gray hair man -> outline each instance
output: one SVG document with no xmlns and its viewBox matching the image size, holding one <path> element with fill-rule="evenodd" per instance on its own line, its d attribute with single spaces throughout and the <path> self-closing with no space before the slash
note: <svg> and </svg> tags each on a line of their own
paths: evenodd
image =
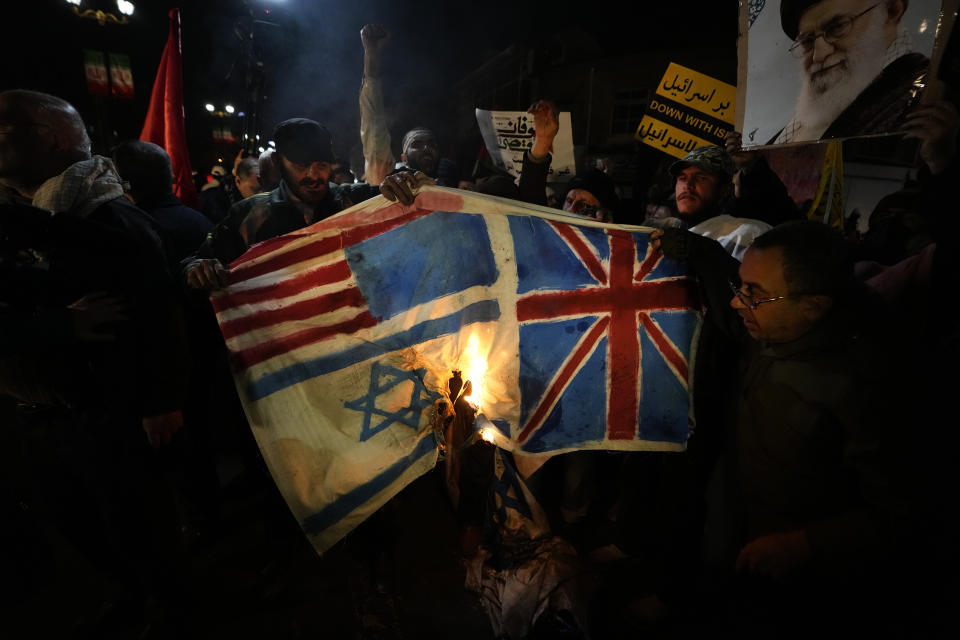
<svg viewBox="0 0 960 640">
<path fill-rule="evenodd" d="M 909 0 L 782 0 L 781 5 L 781 26 L 793 42 L 788 49 L 800 64 L 801 85 L 792 119 L 772 140 L 779 143 L 891 132 L 898 128 L 925 81 L 929 60 L 923 55 L 913 51 L 909 33 L 900 25 Z"/>
</svg>

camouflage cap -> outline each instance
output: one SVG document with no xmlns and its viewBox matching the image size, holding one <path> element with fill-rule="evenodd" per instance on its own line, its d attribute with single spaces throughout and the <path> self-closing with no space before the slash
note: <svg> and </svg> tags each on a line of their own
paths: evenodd
<svg viewBox="0 0 960 640">
<path fill-rule="evenodd" d="M 733 161 L 725 149 L 715 145 L 697 147 L 689 152 L 684 158 L 671 164 L 669 171 L 671 175 L 676 176 L 689 166 L 694 166 L 711 173 L 722 175 L 730 179 L 736 171 Z"/>
</svg>

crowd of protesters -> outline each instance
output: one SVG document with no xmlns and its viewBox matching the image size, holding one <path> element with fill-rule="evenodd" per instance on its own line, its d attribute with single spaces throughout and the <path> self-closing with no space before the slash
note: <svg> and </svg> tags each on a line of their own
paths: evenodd
<svg viewBox="0 0 960 640">
<path fill-rule="evenodd" d="M 525 480 L 551 517 L 553 530 L 573 546 L 584 562 L 606 567 L 592 597 L 605 599 L 601 614 L 553 610 L 528 630 L 531 637 L 602 637 L 613 619 L 638 634 L 716 628 L 778 636 L 804 629 L 866 633 L 936 628 L 941 602 L 955 596 L 951 458 L 956 440 L 947 397 L 957 381 L 957 218 L 950 206 L 960 173 L 956 143 L 960 118 L 946 99 L 915 108 L 902 133 L 919 141 L 918 182 L 880 202 L 864 235 L 853 239 L 806 217 L 760 152 L 744 152 L 735 133 L 724 147 L 699 147 L 679 161 L 663 163 L 673 191 L 654 190 L 631 212 L 607 172 L 582 167 L 560 195 L 547 186 L 550 152 L 558 127 L 556 106 L 544 99 L 530 107 L 537 133 L 518 180 L 495 174 L 460 181 L 429 128 L 415 126 L 401 139 L 399 163 L 393 154 L 379 81 L 379 62 L 390 35 L 381 25 L 369 25 L 360 33 L 365 54 L 360 106 L 365 165 L 359 178 L 335 156 L 331 132 L 314 120 L 292 116 L 274 128 L 275 151 L 237 159 L 201 192 L 201 211 L 187 207 L 173 195 L 170 159 L 161 147 L 132 139 L 111 150 L 112 159 L 94 153 L 81 114 L 59 97 L 25 90 L 0 92 L 0 421 L 7 442 L 2 479 L 5 503 L 20 504 L 32 491 L 25 468 L 54 452 L 68 462 L 77 500 L 42 516 L 112 581 L 111 606 L 135 611 L 139 624 L 188 605 L 182 567 L 188 538 L 213 532 L 221 490 L 215 464 L 224 446 L 236 447 L 253 473 L 269 483 L 231 382 L 226 351 L 206 296 L 227 284 L 228 265 L 253 244 L 302 228 L 379 194 L 408 205 L 421 185 L 441 184 L 558 208 L 602 222 L 644 221 L 659 252 L 687 263 L 698 284 L 705 314 L 693 379 L 696 430 L 685 453 L 575 452 L 557 456 Z M 462 515 L 464 557 L 475 556 L 480 539 L 468 533 L 489 519 L 482 488 L 493 472 L 482 468 L 463 481 L 481 486 L 475 512 Z M 372 519 L 372 537 L 400 513 Z M 30 573 L 22 566 L 3 580 Z"/>
</svg>

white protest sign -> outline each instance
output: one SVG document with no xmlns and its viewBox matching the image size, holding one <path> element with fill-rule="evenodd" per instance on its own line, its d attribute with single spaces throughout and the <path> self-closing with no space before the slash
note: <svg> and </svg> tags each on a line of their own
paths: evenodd
<svg viewBox="0 0 960 640">
<path fill-rule="evenodd" d="M 521 174 L 524 153 L 533 146 L 535 135 L 533 115 L 522 111 L 493 111 L 476 109 L 476 115 L 482 136 L 487 149 L 495 164 L 515 177 Z M 547 178 L 549 182 L 565 182 L 575 175 L 575 165 L 570 112 L 562 112 L 558 114 L 559 130 L 553 142 L 551 167 Z"/>
</svg>

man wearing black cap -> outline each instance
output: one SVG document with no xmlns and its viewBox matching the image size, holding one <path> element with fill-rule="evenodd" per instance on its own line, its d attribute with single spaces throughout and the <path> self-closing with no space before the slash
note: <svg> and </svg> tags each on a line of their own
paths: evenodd
<svg viewBox="0 0 960 640">
<path fill-rule="evenodd" d="M 240 256 L 251 245 L 310 225 L 358 203 L 380 194 L 380 187 L 367 184 L 337 184 L 329 181 L 335 157 L 330 134 L 326 128 L 311 119 L 293 118 L 277 124 L 273 136 L 277 151 L 271 158 L 281 177 L 280 185 L 270 192 L 257 194 L 234 205 L 226 218 L 213 229 L 195 255 L 185 260 L 184 276 L 189 287 L 200 289 L 216 289 L 223 285 L 224 266 Z"/>
<path fill-rule="evenodd" d="M 794 42 L 788 50 L 801 64 L 801 86 L 793 118 L 770 142 L 781 143 L 890 132 L 897 129 L 925 82 L 929 61 L 924 55 L 913 51 L 909 34 L 900 24 L 909 0 L 781 0 L 781 27 Z"/>
</svg>

